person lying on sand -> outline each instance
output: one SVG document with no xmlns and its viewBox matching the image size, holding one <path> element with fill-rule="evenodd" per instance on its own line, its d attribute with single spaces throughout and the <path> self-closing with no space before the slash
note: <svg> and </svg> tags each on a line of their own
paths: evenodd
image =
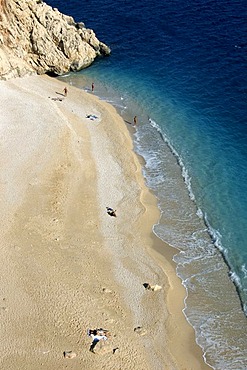
<svg viewBox="0 0 247 370">
<path fill-rule="evenodd" d="M 56 101 L 63 101 L 63 99 L 58 97 L 52 97 L 51 100 Z M 50 98 L 50 97 L 49 96 L 49 98 Z"/>
<path fill-rule="evenodd" d="M 86 118 L 91 119 L 89 120 L 94 120 L 98 118 L 96 115 L 92 114 L 88 114 L 87 116 L 86 114 Z"/>
<path fill-rule="evenodd" d="M 144 283 L 143 285 L 146 290 L 157 291 L 161 289 L 162 289 L 162 287 L 156 284 L 155 285 L 151 285 L 148 283 Z"/>
<path fill-rule="evenodd" d="M 110 207 L 106 207 L 108 215 L 112 216 L 113 217 L 117 217 L 116 213 L 116 209 L 115 211 L 111 208 Z"/>
<path fill-rule="evenodd" d="M 107 336 L 108 330 L 105 330 L 101 328 L 99 329 L 88 329 L 87 334 L 92 337 L 93 340 L 90 346 L 90 348 L 89 350 L 94 353 L 94 349 L 98 342 L 102 340 L 106 341 L 108 338 Z"/>
</svg>

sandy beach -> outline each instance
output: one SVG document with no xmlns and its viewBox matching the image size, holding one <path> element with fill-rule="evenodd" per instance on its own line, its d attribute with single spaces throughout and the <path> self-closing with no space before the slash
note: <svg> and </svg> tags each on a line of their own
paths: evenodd
<svg viewBox="0 0 247 370">
<path fill-rule="evenodd" d="M 194 331 L 186 321 L 182 313 L 185 291 L 175 273 L 175 267 L 172 261 L 174 250 L 158 239 L 152 232 L 152 227 L 160 218 L 155 198 L 145 185 L 139 160 L 133 149 L 131 130 L 112 106 L 93 95 L 69 86 L 67 97 L 63 95 L 64 83 L 46 76 L 35 76 L 0 82 L 1 186 L 1 201 L 2 217 L 0 229 L 1 247 L 1 260 L 0 306 L 1 324 L 0 367 L 4 370 L 73 369 L 195 370 L 210 368 L 204 363 L 201 348 L 196 345 Z M 109 339 L 102 345 L 98 343 L 93 354 L 89 349 L 92 340 L 87 334 L 87 329 L 102 328 L 109 330 Z M 160 286 L 161 290 L 153 291 L 144 288 L 143 283 Z M 116 210 L 117 218 L 107 215 L 106 206 Z M 64 357 L 64 352 L 75 352 L 76 357 L 69 359 Z"/>
</svg>

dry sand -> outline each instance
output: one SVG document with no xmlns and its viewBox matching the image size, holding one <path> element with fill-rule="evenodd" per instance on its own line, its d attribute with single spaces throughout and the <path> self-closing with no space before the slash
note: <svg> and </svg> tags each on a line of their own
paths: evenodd
<svg viewBox="0 0 247 370">
<path fill-rule="evenodd" d="M 0 294 L 1 335 L 0 356 L 0 368 L 4 370 L 105 369 L 151 370 L 155 369 L 184 370 L 209 369 L 203 362 L 202 352 L 195 342 L 194 331 L 187 323 L 182 313 L 185 291 L 175 273 L 172 257 L 173 250 L 152 235 L 152 226 L 160 218 L 155 198 L 145 186 L 138 157 L 133 153 L 131 136 L 125 123 L 112 106 L 85 92 L 68 86 L 68 97 L 62 96 L 64 86 L 60 81 L 44 76 L 39 76 L 0 82 L 1 187 L 0 266 L 1 271 Z M 99 327 L 107 329 L 112 333 L 104 346 L 96 345 L 96 355 L 88 351 L 91 341 L 85 330 Z M 162 289 L 156 292 L 145 290 L 143 286 L 146 282 L 160 285 Z M 117 210 L 117 218 L 110 217 L 106 212 L 107 205 Z M 77 356 L 72 359 L 64 358 L 63 351 L 73 351 Z M 137 327 L 142 327 L 141 335 L 133 329 Z M 90 114 L 97 116 L 94 120 L 85 117 Z"/>
</svg>

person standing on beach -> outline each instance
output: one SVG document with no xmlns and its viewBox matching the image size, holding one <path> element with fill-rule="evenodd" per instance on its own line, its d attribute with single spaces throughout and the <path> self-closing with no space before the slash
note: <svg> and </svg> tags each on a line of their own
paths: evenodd
<svg viewBox="0 0 247 370">
<path fill-rule="evenodd" d="M 68 92 L 67 87 L 65 87 L 63 91 L 64 91 L 64 96 L 66 97 Z"/>
<path fill-rule="evenodd" d="M 94 92 L 94 83 L 92 83 L 92 92 Z"/>
<path fill-rule="evenodd" d="M 137 123 L 137 116 L 134 116 L 133 122 L 135 126 Z"/>
</svg>

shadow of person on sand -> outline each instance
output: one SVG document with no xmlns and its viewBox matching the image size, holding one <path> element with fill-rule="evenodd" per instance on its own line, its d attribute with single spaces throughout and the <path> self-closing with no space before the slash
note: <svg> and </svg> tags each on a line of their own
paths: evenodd
<svg viewBox="0 0 247 370">
<path fill-rule="evenodd" d="M 51 96 L 47 97 L 54 101 L 62 101 L 65 100 L 59 97 L 49 97 Z"/>
<path fill-rule="evenodd" d="M 64 94 L 56 91 L 56 94 L 60 95 L 64 97 Z"/>
</svg>

